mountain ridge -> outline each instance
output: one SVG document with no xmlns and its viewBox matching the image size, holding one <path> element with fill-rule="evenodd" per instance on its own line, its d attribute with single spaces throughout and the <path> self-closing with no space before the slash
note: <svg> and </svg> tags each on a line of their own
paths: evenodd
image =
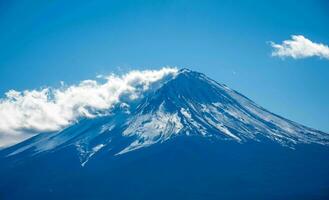
<svg viewBox="0 0 329 200">
<path fill-rule="evenodd" d="M 188 69 L 181 69 L 171 78 L 165 81 L 161 86 L 157 86 L 155 90 L 147 93 L 145 97 L 129 105 L 124 102 L 111 110 L 109 115 L 83 120 L 72 126 L 58 132 L 41 134 L 1 152 L 6 152 L 6 157 L 15 157 L 24 152 L 29 152 L 33 156 L 48 151 L 52 152 L 68 146 L 74 146 L 79 153 L 81 166 L 83 166 L 98 152 L 105 149 L 115 156 L 163 142 L 173 137 L 181 135 L 194 135 L 225 140 L 231 140 L 241 143 L 251 140 L 260 142 L 264 137 L 291 148 L 300 143 L 311 143 L 329 145 L 329 137 L 326 133 L 309 128 L 274 114 L 259 106 L 243 95 L 229 88 L 225 85 L 220 84 L 201 73 L 192 71 Z"/>
<path fill-rule="evenodd" d="M 141 99 L 124 99 L 118 104 L 94 118 L 83 118 L 71 126 L 57 132 L 42 133 L 18 144 L 0 151 L 0 199 L 87 199 L 103 200 L 108 199 L 138 199 L 143 200 L 152 199 L 178 199 L 213 200 L 218 199 L 237 200 L 241 199 L 270 200 L 288 199 L 295 200 L 327 200 L 329 196 L 329 185 L 328 134 L 299 124 L 274 114 L 261 107 L 246 97 L 222 84 L 217 83 L 203 74 L 184 69 L 180 71 L 174 76 L 150 86 L 151 90 L 140 95 Z"/>
</svg>

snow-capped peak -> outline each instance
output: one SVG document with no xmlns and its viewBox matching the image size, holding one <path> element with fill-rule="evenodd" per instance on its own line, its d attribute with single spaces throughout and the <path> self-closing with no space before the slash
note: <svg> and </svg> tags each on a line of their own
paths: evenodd
<svg viewBox="0 0 329 200">
<path fill-rule="evenodd" d="M 155 90 L 145 94 L 143 99 L 136 104 L 123 106 L 113 110 L 111 115 L 82 121 L 60 132 L 40 135 L 27 141 L 23 144 L 12 148 L 8 155 L 15 155 L 31 149 L 32 154 L 48 151 L 55 151 L 64 148 L 74 148 L 79 152 L 81 162 L 84 166 L 98 152 L 105 151 L 113 155 L 119 155 L 166 141 L 179 136 L 197 136 L 225 140 L 230 140 L 243 143 L 249 140 L 261 141 L 266 138 L 282 145 L 292 147 L 299 143 L 313 143 L 325 145 L 329 144 L 329 135 L 325 133 L 301 125 L 274 114 L 257 105 L 249 99 L 224 85 L 220 84 L 201 73 L 195 72 L 188 69 L 182 69 Z"/>
</svg>

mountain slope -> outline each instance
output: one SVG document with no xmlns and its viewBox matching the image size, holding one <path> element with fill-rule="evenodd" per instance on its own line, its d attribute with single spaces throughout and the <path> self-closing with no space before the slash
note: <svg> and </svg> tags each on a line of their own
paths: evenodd
<svg viewBox="0 0 329 200">
<path fill-rule="evenodd" d="M 326 191 L 329 187 L 328 134 L 299 124 L 274 114 L 259 106 L 246 97 L 227 87 L 214 81 L 200 73 L 182 69 L 173 77 L 146 93 L 143 97 L 133 102 L 119 104 L 104 115 L 93 118 L 82 119 L 77 123 L 59 132 L 43 133 L 21 143 L 0 151 L 0 175 L 4 178 L 0 182 L 0 194 L 11 199 L 19 199 L 25 197 L 40 199 L 50 196 L 54 199 L 63 198 L 95 199 L 122 198 L 150 199 L 168 190 L 171 194 L 163 194 L 163 199 L 171 198 L 176 199 L 184 198 L 184 193 L 191 199 L 240 199 L 245 196 L 255 199 L 300 199 L 306 195 L 311 197 L 306 199 L 326 199 L 329 195 Z M 128 188 L 132 194 L 126 194 L 122 188 Z M 234 192 L 235 183 L 239 193 Z M 304 179 L 309 181 L 306 183 L 300 183 Z M 203 186 L 201 181 L 210 186 Z M 5 191 L 17 191 L 12 193 Z"/>
<path fill-rule="evenodd" d="M 230 89 L 224 85 L 219 84 L 202 74 L 184 69 L 158 89 L 148 95 L 137 103 L 130 105 L 123 104 L 113 109 L 112 114 L 94 119 L 86 119 L 60 132 L 42 134 L 19 145 L 13 147 L 4 152 L 9 156 L 13 156 L 25 151 L 30 151 L 32 155 L 47 151 L 55 151 L 66 146 L 74 145 L 80 153 L 82 166 L 94 155 L 103 148 L 110 149 L 113 155 L 121 154 L 166 140 L 179 135 L 198 135 L 211 138 L 219 138 L 225 140 L 232 140 L 242 143 L 248 140 L 260 141 L 264 138 L 268 138 L 285 146 L 293 147 L 296 143 L 315 143 L 325 145 L 329 143 L 329 135 L 325 133 L 303 126 L 274 114 L 262 108 L 244 96 Z"/>
</svg>

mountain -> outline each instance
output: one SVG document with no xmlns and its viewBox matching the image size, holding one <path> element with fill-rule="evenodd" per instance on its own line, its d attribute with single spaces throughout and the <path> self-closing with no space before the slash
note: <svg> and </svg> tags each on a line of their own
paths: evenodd
<svg viewBox="0 0 329 200">
<path fill-rule="evenodd" d="M 329 134 L 304 126 L 267 111 L 246 97 L 222 84 L 216 82 L 203 74 L 186 69 L 182 69 L 175 75 L 149 91 L 141 98 L 133 102 L 119 104 L 112 108 L 108 112 L 95 118 L 86 118 L 63 130 L 56 132 L 42 133 L 21 143 L 0 151 L 1 168 L 0 195 L 3 199 L 23 199 L 21 197 L 39 199 L 48 198 L 85 199 L 179 199 L 183 198 L 194 199 L 239 199 L 243 197 L 255 199 L 329 199 Z"/>
</svg>

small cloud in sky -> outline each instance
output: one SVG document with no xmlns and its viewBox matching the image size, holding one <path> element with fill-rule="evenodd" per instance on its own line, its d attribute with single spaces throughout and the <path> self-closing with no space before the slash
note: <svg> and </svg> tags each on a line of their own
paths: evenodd
<svg viewBox="0 0 329 200">
<path fill-rule="evenodd" d="M 312 57 L 318 57 L 322 58 L 327 59 L 329 60 L 329 47 L 326 45 L 321 43 L 317 43 L 310 40 L 306 38 L 302 35 L 292 35 L 290 40 L 284 40 L 281 44 L 277 44 L 271 41 L 270 44 L 273 48 L 272 53 L 271 55 L 275 57 L 285 58 L 286 57 L 291 57 L 295 59 L 298 59 Z"/>
</svg>

